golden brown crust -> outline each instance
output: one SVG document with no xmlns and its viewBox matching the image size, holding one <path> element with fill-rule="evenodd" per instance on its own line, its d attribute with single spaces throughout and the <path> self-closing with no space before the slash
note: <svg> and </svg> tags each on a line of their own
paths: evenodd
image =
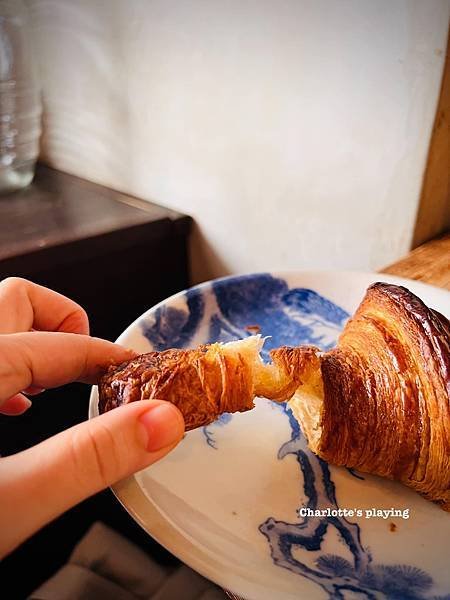
<svg viewBox="0 0 450 600">
<path fill-rule="evenodd" d="M 361 305 L 342 333 L 337 348 L 323 355 L 321 365 L 324 389 L 320 442 L 316 450 L 321 457 L 334 464 L 343 465 L 400 481 L 413 488 L 427 498 L 441 504 L 446 510 L 450 510 L 450 480 L 449 323 L 443 316 L 432 310 L 405 288 L 378 283 L 370 287 Z"/>
<path fill-rule="evenodd" d="M 182 350 L 172 349 L 161 352 L 153 352 L 142 355 L 117 367 L 111 367 L 99 383 L 99 411 L 103 412 L 132 401 L 156 398 L 173 402 L 181 411 L 185 419 L 186 431 L 212 422 L 223 412 L 245 411 L 253 408 L 253 384 L 250 368 L 239 354 L 235 356 L 226 355 L 220 351 L 220 346 L 216 344 L 209 347 L 205 346 L 192 350 Z"/>
</svg>

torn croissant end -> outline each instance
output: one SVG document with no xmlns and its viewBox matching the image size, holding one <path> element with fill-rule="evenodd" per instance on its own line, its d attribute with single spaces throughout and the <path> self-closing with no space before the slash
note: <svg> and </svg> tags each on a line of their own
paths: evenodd
<svg viewBox="0 0 450 600">
<path fill-rule="evenodd" d="M 377 282 L 370 287 L 352 319 L 348 321 L 334 349 L 323 353 L 311 346 L 281 347 L 270 352 L 271 363 L 265 365 L 259 356 L 264 340 L 258 335 L 225 344 L 214 344 L 190 350 L 170 350 L 145 354 L 117 367 L 111 367 L 99 384 L 99 412 L 136 400 L 158 398 L 173 402 L 183 413 L 187 430 L 211 423 L 222 413 L 251 410 L 255 396 L 264 397 L 278 402 L 287 401 L 300 425 L 312 451 L 328 462 L 400 481 L 450 512 L 450 324 L 446 318 L 429 308 L 406 288 Z"/>
<path fill-rule="evenodd" d="M 313 364 L 318 367 L 317 349 L 310 347 L 282 348 L 271 351 L 272 363 L 267 365 L 261 360 L 260 352 L 265 340 L 258 335 L 225 344 L 216 343 L 189 350 L 172 349 L 160 352 L 150 352 L 116 367 L 111 367 L 99 383 L 99 410 L 103 412 L 132 401 L 155 398 L 170 401 L 178 407 L 184 416 L 186 431 L 211 423 L 224 413 L 244 412 L 253 408 L 255 397 L 263 397 L 276 401 L 285 401 L 292 397 L 297 387 L 309 376 Z"/>
</svg>

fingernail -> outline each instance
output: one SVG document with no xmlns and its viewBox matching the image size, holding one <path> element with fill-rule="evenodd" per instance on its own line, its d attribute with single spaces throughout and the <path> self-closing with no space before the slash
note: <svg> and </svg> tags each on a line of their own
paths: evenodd
<svg viewBox="0 0 450 600">
<path fill-rule="evenodd" d="M 23 393 L 28 395 L 32 395 L 32 396 L 40 394 L 47 390 L 44 388 L 34 386 L 30 386 L 24 390 L 23 389 Z"/>
<path fill-rule="evenodd" d="M 32 403 L 30 400 L 21 394 L 17 394 L 10 398 L 0 405 L 0 414 L 11 416 L 18 416 L 22 414 L 31 407 Z"/>
<path fill-rule="evenodd" d="M 140 428 L 144 435 L 142 439 L 148 452 L 154 452 L 170 445 L 181 439 L 184 431 L 184 423 L 180 413 L 175 406 L 167 402 L 163 402 L 152 407 L 139 418 Z"/>
</svg>

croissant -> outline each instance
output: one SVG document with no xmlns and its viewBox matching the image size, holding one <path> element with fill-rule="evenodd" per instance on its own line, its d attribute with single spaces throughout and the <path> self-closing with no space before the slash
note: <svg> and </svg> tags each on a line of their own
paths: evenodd
<svg viewBox="0 0 450 600">
<path fill-rule="evenodd" d="M 243 412 L 254 408 L 254 397 L 264 397 L 278 402 L 290 399 L 304 378 L 313 376 L 313 370 L 320 366 L 316 347 L 287 348 L 271 351 L 272 364 L 265 365 L 260 358 L 260 351 L 264 342 L 260 336 L 251 336 L 243 340 L 221 344 L 204 345 L 192 350 L 179 350 L 171 349 L 160 352 L 152 352 L 141 355 L 116 367 L 111 367 L 99 382 L 99 411 L 103 412 L 136 400 L 155 398 L 169 401 L 176 405 L 183 413 L 186 431 L 211 423 L 223 413 Z"/>
<path fill-rule="evenodd" d="M 305 436 L 312 451 L 329 463 L 340 465 L 400 481 L 450 512 L 450 323 L 444 316 L 429 308 L 405 287 L 376 282 L 370 287 L 352 319 L 348 321 L 334 349 L 323 353 L 313 346 L 283 347 L 270 351 L 271 363 L 265 364 L 259 355 L 264 341 L 260 336 L 252 336 L 236 342 L 206 345 L 190 350 L 169 350 L 144 354 L 117 367 L 110 367 L 99 383 L 99 411 L 103 412 L 135 400 L 158 398 L 173 402 L 183 412 L 187 430 L 211 423 L 222 413 L 251 410 L 255 397 L 264 397 L 278 402 L 287 401 Z"/>
</svg>

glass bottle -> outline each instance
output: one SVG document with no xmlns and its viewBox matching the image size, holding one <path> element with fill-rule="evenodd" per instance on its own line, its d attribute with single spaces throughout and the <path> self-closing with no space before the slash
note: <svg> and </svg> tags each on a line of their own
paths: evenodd
<svg viewBox="0 0 450 600">
<path fill-rule="evenodd" d="M 41 98 L 36 69 L 33 62 L 32 43 L 25 6 L 21 0 L 0 0 L 0 194 L 25 187 L 32 181 L 39 150 L 39 141 L 41 130 Z"/>
</svg>

